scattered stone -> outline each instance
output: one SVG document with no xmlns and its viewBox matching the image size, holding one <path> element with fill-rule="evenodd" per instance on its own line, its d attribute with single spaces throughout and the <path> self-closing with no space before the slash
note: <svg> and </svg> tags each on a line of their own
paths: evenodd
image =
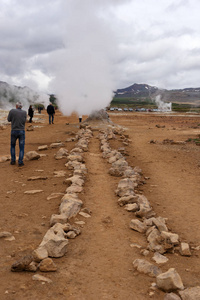
<svg viewBox="0 0 200 300">
<path fill-rule="evenodd" d="M 53 193 L 47 197 L 47 200 L 56 199 L 64 196 L 64 193 Z"/>
<path fill-rule="evenodd" d="M 169 259 L 163 255 L 159 254 L 161 253 L 155 252 L 154 256 L 151 258 L 158 264 L 162 264 L 166 263 Z"/>
<path fill-rule="evenodd" d="M 151 277 L 155 277 L 160 274 L 162 273 L 161 269 L 158 267 L 152 264 L 145 260 L 141 259 L 137 259 L 133 262 L 133 266 L 138 272 L 143 273 L 150 276 Z"/>
<path fill-rule="evenodd" d="M 53 283 L 51 282 L 53 281 L 41 275 L 37 274 L 33 275 L 32 278 L 33 280 L 42 281 L 49 283 Z"/>
<path fill-rule="evenodd" d="M 75 221 L 74 223 L 78 225 L 85 225 L 85 222 L 83 221 Z"/>
<path fill-rule="evenodd" d="M 60 178 L 61 177 L 65 177 L 66 176 L 66 172 L 62 170 L 60 171 L 54 171 L 53 173 L 54 177 L 56 177 Z"/>
<path fill-rule="evenodd" d="M 40 154 L 39 154 L 35 151 L 30 151 L 25 154 L 27 155 L 25 155 L 27 160 L 38 160 L 40 158 Z"/>
<path fill-rule="evenodd" d="M 2 232 L 0 232 L 0 238 L 7 238 L 12 237 L 12 234 L 10 232 L 4 231 Z"/>
<path fill-rule="evenodd" d="M 4 156 L 0 157 L 0 163 L 5 162 L 10 160 L 10 156 Z"/>
<path fill-rule="evenodd" d="M 56 142 L 58 143 L 54 143 L 50 144 L 50 148 L 54 148 L 63 147 L 64 145 L 64 143 L 60 142 Z"/>
<path fill-rule="evenodd" d="M 30 194 L 28 195 L 32 194 L 35 194 L 43 192 L 43 190 L 28 190 L 30 191 L 25 191 L 24 194 Z"/>
<path fill-rule="evenodd" d="M 60 160 L 58 159 L 66 158 L 68 155 L 68 150 L 64 148 L 60 148 L 57 153 L 56 153 L 54 157 L 56 158 L 54 159 Z"/>
<path fill-rule="evenodd" d="M 190 249 L 190 247 L 188 243 L 182 242 L 180 245 L 180 250 L 179 250 L 181 255 L 184 256 L 191 256 L 192 255 Z"/>
<path fill-rule="evenodd" d="M 181 278 L 177 272 L 174 268 L 170 268 L 167 272 L 160 274 L 156 277 L 156 281 L 158 288 L 167 292 L 173 291 L 176 290 L 183 290 L 184 288 Z"/>
<path fill-rule="evenodd" d="M 48 150 L 48 146 L 47 145 L 43 145 L 38 147 L 38 151 Z"/>
<path fill-rule="evenodd" d="M 130 224 L 130 228 L 141 233 L 145 233 L 147 229 L 147 226 L 142 222 L 137 219 L 132 219 L 134 220 L 131 220 Z"/>
<path fill-rule="evenodd" d="M 49 178 L 45 176 L 33 176 L 31 177 L 30 177 L 26 180 L 30 181 L 43 180 L 45 180 Z"/>
<path fill-rule="evenodd" d="M 188 288 L 183 291 L 179 291 L 179 293 L 181 297 L 182 300 L 200 300 L 200 286 L 198 286 L 194 287 Z"/>
<path fill-rule="evenodd" d="M 86 218 L 90 218 L 91 216 L 88 214 L 82 211 L 78 213 L 80 214 L 78 215 L 80 215 Z"/>
<path fill-rule="evenodd" d="M 141 246 L 135 243 L 133 243 L 131 244 L 130 245 L 131 248 L 136 248 L 141 249 Z"/>
<path fill-rule="evenodd" d="M 54 272 L 58 269 L 57 268 L 55 264 L 51 258 L 46 258 L 42 260 L 39 265 L 39 270 L 42 272 Z"/>
<path fill-rule="evenodd" d="M 11 271 L 16 272 L 25 271 L 29 271 L 29 266 L 33 260 L 33 256 L 31 255 L 28 255 L 24 256 L 24 257 L 20 259 L 11 266 Z"/>
</svg>

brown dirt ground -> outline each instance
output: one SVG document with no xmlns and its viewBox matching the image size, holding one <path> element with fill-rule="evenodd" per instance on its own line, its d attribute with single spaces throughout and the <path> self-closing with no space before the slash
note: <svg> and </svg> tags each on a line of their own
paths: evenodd
<svg viewBox="0 0 200 300">
<path fill-rule="evenodd" d="M 85 219 L 79 215 L 75 220 L 84 220 L 86 224 L 81 227 L 82 233 L 75 240 L 70 240 L 67 253 L 64 257 L 55 259 L 58 270 L 52 273 L 44 273 L 38 272 L 52 280 L 51 285 L 32 280 L 33 273 L 27 272 L 15 273 L 10 271 L 11 265 L 24 255 L 29 253 L 38 246 L 49 227 L 49 222 L 51 215 L 58 212 L 60 199 L 46 200 L 52 192 L 65 192 L 66 187 L 63 183 L 64 178 L 57 178 L 53 176 L 53 171 L 66 170 L 66 178 L 70 176 L 70 171 L 65 168 L 65 160 L 55 160 L 54 155 L 58 149 L 51 149 L 41 152 L 48 155 L 37 161 L 25 161 L 25 167 L 11 166 L 8 161 L 0 164 L 0 217 L 0 231 L 10 231 L 15 237 L 14 241 L 0 240 L 0 299 L 5 300 L 41 299 L 78 300 L 113 299 L 141 300 L 150 299 L 149 293 L 151 284 L 156 279 L 134 272 L 132 262 L 137 258 L 144 258 L 140 253 L 140 249 L 129 247 L 133 243 L 137 243 L 146 249 L 147 245 L 145 236 L 129 229 L 129 223 L 133 216 L 117 204 L 117 197 L 114 192 L 120 179 L 108 174 L 109 164 L 103 159 L 99 149 L 99 140 L 95 138 L 98 132 L 94 130 L 94 136 L 91 140 L 89 150 L 84 155 L 88 172 L 83 192 L 79 197 L 92 212 L 91 218 Z M 189 242 L 191 246 L 200 246 L 200 219 L 199 215 L 200 195 L 200 147 L 192 143 L 182 145 L 160 144 L 166 138 L 176 141 L 184 141 L 190 138 L 195 138 L 200 132 L 200 116 L 178 115 L 174 114 L 168 115 L 131 113 L 129 114 L 109 114 L 113 123 L 124 126 L 131 142 L 126 148 L 128 155 L 126 159 L 132 167 L 139 166 L 142 170 L 144 177 L 149 177 L 144 185 L 140 186 L 138 192 L 142 193 L 147 197 L 157 215 L 168 218 L 167 224 L 171 231 L 179 234 L 181 241 Z M 44 124 L 32 123 L 37 126 L 34 131 L 26 131 L 26 141 L 25 152 L 32 150 L 37 150 L 38 146 L 58 141 L 64 142 L 66 138 L 71 137 L 70 133 L 79 129 L 77 116 L 64 117 L 57 111 L 54 125 L 49 125 L 45 111 L 41 116 L 45 120 Z M 178 271 L 186 287 L 200 285 L 200 276 L 199 251 L 193 249 L 191 257 L 184 257 L 177 254 L 167 254 L 169 261 L 161 267 L 164 272 L 172 267 Z M 10 125 L 4 130 L 0 131 L 0 156 L 9 155 L 10 141 Z M 49 178 L 45 181 L 26 181 L 29 177 L 43 174 Z M 42 189 L 43 193 L 35 195 L 27 195 L 23 192 L 31 189 Z M 111 146 L 116 149 L 123 146 L 119 139 L 111 141 Z M 164 295 L 162 291 L 157 290 L 151 299 L 163 299 Z M 69 150 L 74 149 L 75 142 L 69 142 L 64 145 Z M 151 254 L 146 258 L 152 262 Z M 157 141 L 154 145 L 150 140 Z"/>
</svg>

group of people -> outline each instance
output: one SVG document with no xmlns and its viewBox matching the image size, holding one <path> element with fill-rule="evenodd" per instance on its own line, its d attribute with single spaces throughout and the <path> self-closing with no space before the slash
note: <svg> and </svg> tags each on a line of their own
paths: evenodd
<svg viewBox="0 0 200 300">
<path fill-rule="evenodd" d="M 7 118 L 8 122 L 11 122 L 11 145 L 10 150 L 11 156 L 11 160 L 10 164 L 15 166 L 16 162 L 16 157 L 15 150 L 17 138 L 19 141 L 19 153 L 18 166 L 20 167 L 24 165 L 23 160 L 24 155 L 25 139 L 25 125 L 27 118 L 27 112 L 24 110 L 22 110 L 22 105 L 21 101 L 16 103 L 16 108 L 10 110 Z M 49 124 L 54 124 L 54 119 L 55 109 L 51 102 L 47 107 L 47 112 L 49 116 Z M 32 119 L 34 114 L 34 110 L 32 106 L 33 105 L 30 105 L 28 111 L 29 118 L 29 122 L 32 123 Z"/>
</svg>

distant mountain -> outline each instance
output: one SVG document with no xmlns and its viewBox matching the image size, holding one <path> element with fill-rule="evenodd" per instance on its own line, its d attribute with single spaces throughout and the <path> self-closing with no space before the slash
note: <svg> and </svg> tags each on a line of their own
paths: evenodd
<svg viewBox="0 0 200 300">
<path fill-rule="evenodd" d="M 145 84 L 138 84 L 134 83 L 134 84 L 126 88 L 121 89 L 117 89 L 117 91 L 115 91 L 115 97 L 120 98 L 133 98 L 130 100 L 141 100 L 145 98 L 154 99 L 158 95 L 160 95 L 163 101 L 167 102 L 180 103 L 187 103 L 196 105 L 200 105 L 200 87 L 198 88 L 193 88 L 175 89 L 171 90 L 163 89 L 159 89 L 158 87 L 152 86 Z"/>
<path fill-rule="evenodd" d="M 30 105 L 36 104 L 38 103 L 42 104 L 46 106 L 48 104 L 49 100 L 49 96 L 45 94 L 44 94 L 34 91 L 28 87 L 22 87 L 11 85 L 5 82 L 0 81 L 0 108 L 7 109 L 9 109 L 13 107 L 16 102 L 21 101 L 23 105 L 23 107 L 27 109 Z"/>
</svg>

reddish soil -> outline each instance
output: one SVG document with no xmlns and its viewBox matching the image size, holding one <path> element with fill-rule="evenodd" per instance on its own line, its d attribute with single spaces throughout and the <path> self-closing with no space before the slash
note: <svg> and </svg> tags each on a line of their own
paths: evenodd
<svg viewBox="0 0 200 300">
<path fill-rule="evenodd" d="M 131 247 L 132 242 L 147 248 L 146 236 L 129 229 L 129 224 L 134 215 L 118 206 L 115 191 L 120 178 L 110 176 L 108 172 L 110 165 L 103 159 L 99 148 L 98 131 L 94 131 L 94 136 L 89 143 L 89 151 L 84 154 L 86 165 L 88 169 L 83 193 L 79 197 L 87 208 L 92 211 L 91 218 L 86 219 L 79 215 L 69 223 L 80 220 L 86 224 L 81 226 L 81 235 L 69 241 L 68 250 L 65 256 L 53 260 L 57 266 L 57 272 L 46 273 L 36 272 L 52 280 L 50 284 L 32 280 L 32 272 L 11 272 L 11 265 L 20 258 L 37 248 L 49 227 L 49 221 L 52 214 L 57 214 L 61 199 L 46 200 L 51 193 L 59 192 L 64 193 L 66 188 L 63 178 L 55 178 L 52 172 L 62 170 L 66 171 L 66 179 L 72 173 L 65 167 L 66 159 L 55 160 L 54 155 L 58 149 L 49 149 L 42 152 L 46 156 L 34 161 L 24 161 L 24 167 L 13 166 L 7 161 L 0 164 L 1 171 L 0 202 L 0 232 L 5 231 L 11 232 L 15 236 L 15 241 L 0 240 L 0 266 L 1 272 L 0 299 L 4 300 L 45 299 L 93 300 L 98 299 L 141 300 L 150 299 L 149 295 L 151 283 L 155 282 L 155 278 L 135 272 L 131 263 L 137 258 L 144 258 L 140 253 L 140 249 Z M 138 192 L 146 196 L 157 215 L 168 219 L 167 226 L 173 232 L 179 234 L 181 241 L 186 241 L 193 247 L 200 246 L 200 219 L 199 215 L 200 185 L 200 147 L 194 143 L 178 144 L 162 144 L 163 140 L 185 141 L 189 138 L 196 138 L 200 131 L 200 116 L 178 115 L 174 114 L 168 115 L 131 113 L 129 114 L 110 114 L 110 118 L 114 123 L 125 127 L 131 141 L 126 148 L 128 154 L 126 158 L 131 167 L 139 166 L 142 170 L 143 176 L 147 178 L 144 184 L 139 186 Z M 60 141 L 64 142 L 66 149 L 70 150 L 75 147 L 75 142 L 65 142 L 71 136 L 71 131 L 79 131 L 78 116 L 65 117 L 57 112 L 54 125 L 48 125 L 48 119 L 46 113 L 40 114 L 45 123 L 33 123 L 34 131 L 26 131 L 26 141 L 25 152 L 32 150 L 37 150 L 38 146 Z M 192 257 L 183 257 L 177 252 L 173 254 L 165 254 L 170 259 L 166 264 L 161 266 L 163 272 L 174 267 L 180 275 L 185 287 L 200 285 L 200 277 L 199 250 L 192 250 Z M 8 155 L 10 146 L 10 125 L 0 132 L 0 156 Z M 42 175 L 49 177 L 44 181 L 28 181 L 28 177 Z M 164 292 L 157 289 L 151 299 L 164 299 Z M 110 144 L 114 149 L 124 146 L 120 140 L 111 140 Z M 43 189 L 42 193 L 34 195 L 27 195 L 23 192 L 33 189 Z M 153 252 L 146 259 L 153 263 L 152 258 Z"/>
</svg>

